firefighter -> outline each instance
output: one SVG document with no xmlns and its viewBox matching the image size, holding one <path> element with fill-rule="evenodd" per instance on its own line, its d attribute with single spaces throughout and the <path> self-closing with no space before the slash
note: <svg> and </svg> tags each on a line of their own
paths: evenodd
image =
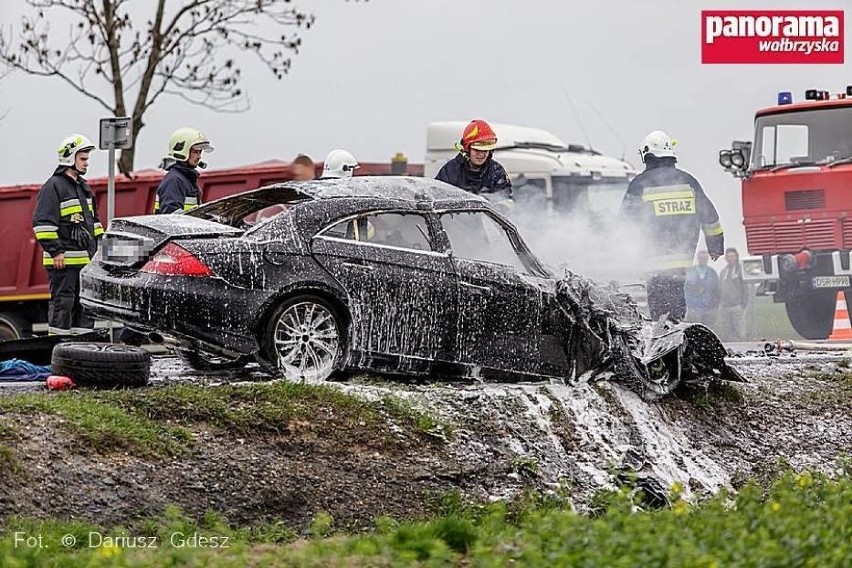
<svg viewBox="0 0 852 568">
<path fill-rule="evenodd" d="M 207 164 L 201 160 L 203 151 L 210 152 L 214 150 L 210 141 L 200 130 L 190 127 L 184 127 L 175 131 L 169 138 L 167 154 L 161 165 L 167 172 L 158 186 L 154 206 L 154 214 L 180 213 L 194 209 L 201 204 L 201 191 L 197 182 L 199 176 L 197 168 L 205 169 Z M 146 342 L 148 336 L 125 325 L 117 337 L 120 342 L 129 345 L 140 346 Z"/>
<path fill-rule="evenodd" d="M 168 144 L 168 152 L 163 162 L 163 167 L 168 171 L 158 187 L 154 207 L 154 213 L 168 213 L 188 211 L 198 206 L 201 202 L 201 192 L 197 182 L 199 174 L 197 168 L 205 169 L 207 165 L 202 159 L 202 152 L 210 152 L 214 150 L 210 141 L 200 130 L 190 127 L 185 127 L 177 130 L 170 136 Z"/>
<path fill-rule="evenodd" d="M 43 250 L 43 264 L 48 272 L 50 295 L 48 319 L 48 333 L 52 335 L 66 335 L 79 334 L 93 331 L 93 320 L 84 313 L 80 304 L 80 271 L 88 263 L 97 251 L 97 242 L 104 231 L 98 216 L 96 200 L 84 177 L 87 172 L 90 152 L 96 147 L 86 136 L 74 134 L 62 141 L 58 151 L 58 165 L 53 174 L 40 189 L 32 221 L 35 237 Z"/>
<path fill-rule="evenodd" d="M 493 151 L 497 145 L 497 137 L 490 125 L 484 120 L 477 119 L 471 121 L 463 131 L 460 142 L 455 145 L 459 153 L 444 165 L 435 178 L 475 194 L 490 194 L 490 200 L 498 203 L 503 202 L 507 205 L 511 204 L 512 194 L 512 184 L 506 171 L 493 157 Z"/>
<path fill-rule="evenodd" d="M 639 155 L 646 169 L 631 181 L 621 204 L 621 218 L 641 229 L 647 240 L 644 245 L 653 251 L 650 255 L 650 276 L 647 282 L 647 295 L 651 318 L 655 320 L 666 314 L 678 321 L 683 319 L 686 310 L 684 288 L 686 270 L 690 268 L 699 237 L 699 231 L 703 231 L 707 250 L 714 261 L 724 253 L 724 235 L 716 209 L 694 177 L 676 167 L 675 141 L 664 132 L 655 129 L 640 142 Z"/>
<path fill-rule="evenodd" d="M 360 167 L 357 161 L 351 153 L 342 149 L 335 149 L 330 152 L 325 159 L 321 179 L 344 178 L 353 177 L 354 171 Z"/>
</svg>

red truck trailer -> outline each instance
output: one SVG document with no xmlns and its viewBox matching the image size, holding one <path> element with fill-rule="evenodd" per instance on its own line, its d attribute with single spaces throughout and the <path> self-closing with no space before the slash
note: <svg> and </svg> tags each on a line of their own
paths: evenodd
<svg viewBox="0 0 852 568">
<path fill-rule="evenodd" d="M 852 86 L 848 86 L 845 93 L 834 94 L 816 89 L 806 91 L 804 101 L 796 102 L 791 92 L 778 93 L 778 105 L 756 111 L 754 141 L 733 142 L 733 147 L 720 151 L 719 162 L 726 170 L 742 179 L 742 203 L 748 251 L 753 257 L 744 259 L 743 266 L 745 278 L 759 282 L 758 295 L 772 295 L 775 302 L 784 303 L 791 323 L 797 332 L 807 339 L 826 339 L 832 330 L 837 292 L 844 291 L 848 303 L 852 298 L 852 139 Z"/>
<path fill-rule="evenodd" d="M 31 224 L 32 215 L 41 183 L 0 187 L 0 340 L 21 338 L 32 334 L 33 327 L 46 322 L 49 296 L 46 272 L 42 265 L 42 252 L 34 237 Z M 290 165 L 282 161 L 273 160 L 250 166 L 202 172 L 199 182 L 205 202 L 293 178 Z M 164 174 L 163 170 L 144 170 L 134 173 L 133 178 L 117 177 L 115 185 L 115 217 L 147 214 L 153 211 L 156 189 Z M 392 161 L 385 163 L 361 163 L 357 175 L 384 175 L 397 174 L 423 176 L 423 165 L 408 165 L 403 156 L 397 154 Z M 92 178 L 89 182 L 98 200 L 98 206 L 102 220 L 106 222 L 108 178 Z"/>
</svg>

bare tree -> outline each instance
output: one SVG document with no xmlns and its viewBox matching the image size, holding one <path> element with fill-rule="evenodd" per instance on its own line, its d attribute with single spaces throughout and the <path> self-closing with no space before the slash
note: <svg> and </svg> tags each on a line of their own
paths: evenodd
<svg viewBox="0 0 852 568">
<path fill-rule="evenodd" d="M 290 0 L 152 0 L 155 8 L 153 18 L 142 24 L 138 0 L 130 13 L 129 0 L 26 0 L 36 13 L 22 18 L 19 34 L 11 27 L 0 30 L 0 63 L 33 75 L 59 78 L 87 97 L 97 102 L 115 116 L 133 116 L 133 144 L 145 125 L 144 116 L 161 95 L 170 94 L 215 110 L 237 112 L 246 110 L 250 103 L 241 84 L 241 72 L 233 57 L 240 51 L 253 53 L 279 80 L 289 72 L 292 54 L 297 54 L 302 39 L 294 34 L 297 28 L 310 29 L 315 17 L 294 8 Z M 134 152 L 132 148 L 121 152 L 119 170 L 128 175 L 134 167 Z M 70 29 L 60 34 L 51 31 L 50 21 L 70 23 Z M 262 33 L 259 29 L 272 29 L 273 33 Z M 264 20 L 274 25 L 262 26 Z"/>
</svg>

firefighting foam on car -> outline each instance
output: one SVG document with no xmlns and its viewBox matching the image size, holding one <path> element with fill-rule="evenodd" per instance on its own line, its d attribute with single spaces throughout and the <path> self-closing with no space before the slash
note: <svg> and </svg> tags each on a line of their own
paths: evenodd
<svg viewBox="0 0 852 568">
<path fill-rule="evenodd" d="M 76 329 L 62 314 L 90 313 L 125 325 L 120 341 L 137 345 L 148 340 L 167 342 L 187 365 L 200 370 L 239 369 L 256 360 L 268 371 L 291 379 L 319 381 L 356 371 L 493 381 L 571 381 L 607 377 L 630 384 L 648 398 L 669 394 L 683 381 L 743 380 L 725 361 L 726 349 L 712 330 L 713 293 L 704 282 L 707 266 L 692 266 L 696 245 L 705 259 L 730 258 L 718 213 L 697 179 L 677 167 L 676 140 L 661 130 L 652 131 L 638 144 L 643 171 L 579 145 L 567 144 L 546 132 L 474 119 L 468 123 L 433 123 L 428 130 L 426 178 L 358 175 L 354 173 L 406 173 L 407 162 L 386 172 L 362 166 L 348 150 L 334 149 L 326 158 L 318 181 L 312 175 L 202 202 L 201 154 L 214 146 L 197 128 L 185 127 L 173 132 L 163 166 L 168 172 L 154 194 L 152 216 L 118 216 L 103 239 L 96 200 L 76 195 L 82 214 L 65 202 L 56 219 L 42 187 L 34 230 L 51 277 L 51 252 L 62 250 L 69 226 L 79 232 L 88 222 L 99 232 L 90 239 L 101 251 L 88 250 L 74 267 L 80 274 L 78 304 L 50 310 L 51 330 Z M 582 248 L 594 248 L 598 265 L 603 251 L 615 244 L 634 283 L 610 274 L 606 285 L 583 277 Z M 721 309 L 734 331 L 741 326 L 747 281 L 734 258 L 734 269 L 723 283 L 730 288 L 733 274 L 738 287 L 721 300 L 739 303 Z M 749 182 L 749 144 L 722 153 L 722 163 Z M 641 261 L 641 296 L 649 317 L 624 290 L 635 284 L 637 271 L 630 258 Z M 60 157 L 60 171 L 92 144 L 81 144 Z M 801 267 L 808 249 L 789 256 Z M 824 286 L 826 277 L 814 277 L 815 286 Z M 845 164 L 842 156 L 826 167 Z M 522 234 L 534 242 L 533 253 Z"/>
<path fill-rule="evenodd" d="M 739 375 L 724 362 L 725 349 L 713 333 L 701 325 L 645 320 L 629 296 L 574 275 L 557 278 L 528 248 L 515 227 L 483 198 L 436 180 L 406 177 L 359 177 L 279 184 L 215 201 L 178 216 L 148 216 L 117 219 L 108 231 L 100 253 L 81 273 L 81 304 L 97 315 L 126 321 L 135 328 L 167 336 L 190 365 L 206 368 L 243 366 L 254 357 L 269 371 L 294 380 L 325 380 L 340 372 L 357 371 L 485 380 L 570 380 L 606 376 L 627 382 L 649 397 L 668 394 L 682 381 L 739 380 Z"/>
</svg>

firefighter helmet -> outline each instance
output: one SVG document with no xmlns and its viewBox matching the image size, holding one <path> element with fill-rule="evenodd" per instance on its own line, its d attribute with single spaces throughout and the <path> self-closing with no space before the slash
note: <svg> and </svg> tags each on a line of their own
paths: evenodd
<svg viewBox="0 0 852 568">
<path fill-rule="evenodd" d="M 495 149 L 497 145 L 497 137 L 490 125 L 486 121 L 479 119 L 475 119 L 470 122 L 463 132 L 460 144 L 465 153 L 469 153 L 470 149 L 472 148 L 484 151 L 490 151 Z"/>
<path fill-rule="evenodd" d="M 357 161 L 351 153 L 342 149 L 335 149 L 329 153 L 324 162 L 322 178 L 347 178 L 354 176 L 354 170 L 360 167 Z"/>
<path fill-rule="evenodd" d="M 676 156 L 674 149 L 676 142 L 667 134 L 660 130 L 655 130 L 646 135 L 640 143 L 639 152 L 641 160 L 644 164 L 647 155 L 651 155 L 657 158 L 672 157 Z"/>
<path fill-rule="evenodd" d="M 173 159 L 179 162 L 186 162 L 189 158 L 189 152 L 192 147 L 201 145 L 201 149 L 207 152 L 212 152 L 214 149 L 210 141 L 200 130 L 190 127 L 184 127 L 175 131 L 169 138 L 167 158 Z"/>
<path fill-rule="evenodd" d="M 90 151 L 95 148 L 95 144 L 90 141 L 87 137 L 80 134 L 73 134 L 62 141 L 60 146 L 57 150 L 59 165 L 64 166 L 73 167 L 75 163 L 76 154 L 81 151 Z"/>
</svg>

